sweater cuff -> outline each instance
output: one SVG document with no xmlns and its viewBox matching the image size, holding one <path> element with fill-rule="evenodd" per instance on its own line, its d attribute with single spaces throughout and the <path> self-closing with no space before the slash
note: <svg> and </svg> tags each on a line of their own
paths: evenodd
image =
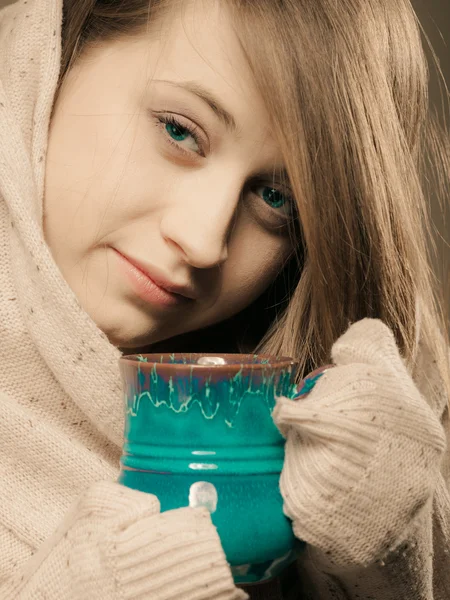
<svg viewBox="0 0 450 600">
<path fill-rule="evenodd" d="M 128 599 L 148 597 L 157 600 L 181 599 L 186 600 L 245 600 L 248 596 L 243 591 L 236 588 L 217 532 L 206 509 L 184 508 L 146 517 L 132 524 L 122 525 L 105 540 L 103 550 L 104 557 L 110 568 L 121 597 Z"/>
<path fill-rule="evenodd" d="M 417 521 L 418 513 L 427 510 L 435 490 L 445 445 L 445 437 L 441 425 L 409 377 L 392 374 L 387 370 L 356 363 L 328 371 L 318 382 L 309 396 L 300 402 L 279 398 L 273 414 L 274 420 L 287 438 L 285 460 L 280 482 L 285 514 L 292 519 L 294 532 L 297 537 L 325 553 L 335 564 L 349 566 L 367 566 L 384 557 L 401 544 Z"/>
</svg>

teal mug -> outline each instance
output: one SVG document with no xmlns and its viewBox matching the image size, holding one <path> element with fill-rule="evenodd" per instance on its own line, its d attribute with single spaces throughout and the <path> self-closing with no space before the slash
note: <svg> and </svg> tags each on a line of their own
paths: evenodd
<svg viewBox="0 0 450 600">
<path fill-rule="evenodd" d="M 284 458 L 284 441 L 271 417 L 277 396 L 295 397 L 298 366 L 293 359 L 258 355 L 224 354 L 148 354 L 124 356 L 119 360 L 125 395 L 125 435 L 119 480 L 125 486 L 157 495 L 163 512 L 185 506 L 206 506 L 217 529 L 236 583 L 243 584 L 262 582 L 277 576 L 292 562 L 302 544 L 295 539 L 289 519 L 283 514 L 283 503 L 279 488 L 279 480 Z"/>
</svg>

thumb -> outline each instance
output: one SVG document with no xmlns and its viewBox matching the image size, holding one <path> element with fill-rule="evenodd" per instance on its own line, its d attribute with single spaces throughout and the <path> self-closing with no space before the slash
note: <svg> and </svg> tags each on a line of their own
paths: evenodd
<svg viewBox="0 0 450 600">
<path fill-rule="evenodd" d="M 156 496 L 126 487 L 116 482 L 110 481 L 100 481 L 91 485 L 79 499 L 76 507 L 78 515 L 81 517 L 85 516 L 94 517 L 100 521 L 106 521 L 112 518 L 119 519 L 125 521 L 132 521 L 139 517 L 149 516 L 159 513 L 160 507 L 159 501 Z"/>
<path fill-rule="evenodd" d="M 381 320 L 365 318 L 351 325 L 347 331 L 334 343 L 331 351 L 331 355 L 334 363 L 338 366 L 350 365 L 357 363 L 387 368 L 391 371 L 393 367 L 398 371 L 400 364 L 403 371 L 405 367 L 397 346 L 396 341 L 392 332 Z"/>
</svg>

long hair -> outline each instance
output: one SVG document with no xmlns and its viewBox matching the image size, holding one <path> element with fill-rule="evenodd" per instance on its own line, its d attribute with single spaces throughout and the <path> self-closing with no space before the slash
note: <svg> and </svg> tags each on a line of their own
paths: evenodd
<svg viewBox="0 0 450 600">
<path fill-rule="evenodd" d="M 433 353 L 449 392 L 448 351 L 448 326 L 442 289 L 431 267 L 430 242 L 432 235 L 426 184 L 429 163 L 448 167 L 448 152 L 428 103 L 428 68 L 422 45 L 420 27 L 409 0 L 274 0 L 222 0 L 232 15 L 235 30 L 265 103 L 284 157 L 299 216 L 292 257 L 268 291 L 251 306 L 225 324 L 170 341 L 172 350 L 186 347 L 199 350 L 251 350 L 295 357 L 301 363 L 301 374 L 329 360 L 332 343 L 354 322 L 365 317 L 379 318 L 392 329 L 404 360 L 413 371 L 420 341 Z M 71 66 L 91 44 L 138 32 L 171 7 L 182 8 L 181 0 L 65 0 L 61 83 Z"/>
</svg>

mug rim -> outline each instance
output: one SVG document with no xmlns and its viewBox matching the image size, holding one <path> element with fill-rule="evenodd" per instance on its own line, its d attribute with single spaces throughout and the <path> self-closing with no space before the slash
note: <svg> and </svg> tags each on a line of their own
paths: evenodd
<svg viewBox="0 0 450 600">
<path fill-rule="evenodd" d="M 194 352 L 166 353 L 139 353 L 131 354 L 120 357 L 119 362 L 123 365 L 131 365 L 138 366 L 143 370 L 152 370 L 157 364 L 159 369 L 171 368 L 175 367 L 179 370 L 185 370 L 190 372 L 194 370 L 199 372 L 212 370 L 217 371 L 237 372 L 243 368 L 256 370 L 273 369 L 279 369 L 297 366 L 300 362 L 290 357 L 254 353 L 204 353 Z M 182 360 L 184 357 L 193 357 L 197 359 L 201 358 L 218 357 L 235 361 L 224 364 L 200 364 L 193 362 L 179 363 L 173 362 L 169 362 L 169 358 Z M 252 358 L 262 359 L 263 362 L 251 362 Z M 244 358 L 244 360 L 237 360 L 240 358 Z"/>
</svg>

